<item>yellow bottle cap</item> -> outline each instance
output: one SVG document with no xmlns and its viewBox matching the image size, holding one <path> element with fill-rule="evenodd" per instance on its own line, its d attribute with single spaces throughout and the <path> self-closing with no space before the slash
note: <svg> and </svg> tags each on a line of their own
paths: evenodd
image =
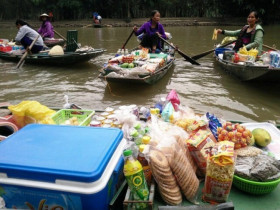
<svg viewBox="0 0 280 210">
<path fill-rule="evenodd" d="M 145 144 L 141 144 L 139 147 L 139 151 L 142 153 L 144 150 L 146 145 Z"/>
<path fill-rule="evenodd" d="M 142 141 L 143 144 L 149 144 L 151 137 L 149 136 L 143 136 Z"/>
</svg>

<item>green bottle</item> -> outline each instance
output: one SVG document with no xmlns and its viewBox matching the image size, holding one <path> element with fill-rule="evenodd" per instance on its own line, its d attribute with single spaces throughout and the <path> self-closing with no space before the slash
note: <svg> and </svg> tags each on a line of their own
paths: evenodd
<svg viewBox="0 0 280 210">
<path fill-rule="evenodd" d="M 148 186 L 146 181 L 141 163 L 136 159 L 132 156 L 132 151 L 130 150 L 125 150 L 123 153 L 125 159 L 124 168 L 124 174 L 126 178 L 128 185 L 130 189 L 133 194 L 135 200 L 140 200 L 147 201 L 149 198 L 149 193 Z M 136 206 L 137 209 L 142 209 L 147 208 L 147 204 L 143 203 L 137 203 Z"/>
</svg>

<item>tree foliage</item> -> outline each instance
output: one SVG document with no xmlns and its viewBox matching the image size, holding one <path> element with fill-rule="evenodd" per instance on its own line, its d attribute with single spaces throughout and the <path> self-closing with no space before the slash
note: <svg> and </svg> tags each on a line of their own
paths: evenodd
<svg viewBox="0 0 280 210">
<path fill-rule="evenodd" d="M 231 0 L 227 1 L 219 0 L 0 0 L 0 20 L 5 20 L 18 18 L 29 19 L 36 19 L 42 13 L 51 11 L 53 13 L 56 20 L 68 20 L 87 19 L 92 17 L 92 12 L 97 11 L 104 18 L 120 18 L 124 19 L 129 18 L 148 18 L 150 14 L 151 10 L 158 9 L 161 13 L 162 17 L 234 17 L 247 16 L 250 11 L 257 10 L 264 21 L 269 22 L 280 20 L 280 14 L 278 11 L 280 7 L 280 0 Z"/>
</svg>

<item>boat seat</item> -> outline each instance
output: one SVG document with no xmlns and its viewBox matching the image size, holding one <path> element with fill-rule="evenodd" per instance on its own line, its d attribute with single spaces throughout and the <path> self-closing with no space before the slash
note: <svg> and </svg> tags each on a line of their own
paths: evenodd
<svg viewBox="0 0 280 210">
<path fill-rule="evenodd" d="M 77 45 L 78 34 L 77 30 L 68 30 L 67 33 L 66 49 L 65 51 L 68 52 L 73 52 L 77 49 L 78 45 L 77 47 L 78 43 Z"/>
</svg>

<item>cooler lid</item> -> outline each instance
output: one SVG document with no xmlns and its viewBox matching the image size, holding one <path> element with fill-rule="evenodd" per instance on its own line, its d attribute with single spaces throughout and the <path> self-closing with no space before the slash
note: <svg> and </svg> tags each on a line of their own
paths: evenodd
<svg viewBox="0 0 280 210">
<path fill-rule="evenodd" d="M 31 124 L 26 126 L 0 143 L 0 173 L 6 173 L 9 178 L 15 178 L 53 182 L 57 179 L 85 182 L 93 182 L 99 179 L 102 175 L 111 157 L 121 141 L 123 137 L 123 133 L 120 129 L 110 128 L 102 128 L 75 126 L 47 125 L 36 124 Z"/>
</svg>

